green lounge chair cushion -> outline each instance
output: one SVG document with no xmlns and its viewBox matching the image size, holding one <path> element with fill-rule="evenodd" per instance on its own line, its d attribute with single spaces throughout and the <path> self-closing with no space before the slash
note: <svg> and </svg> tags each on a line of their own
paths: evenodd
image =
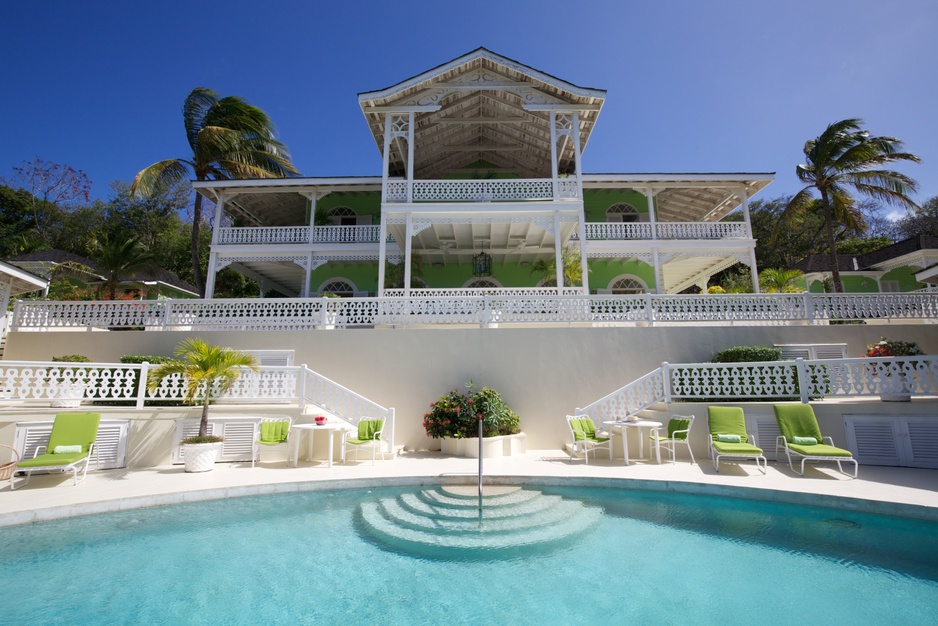
<svg viewBox="0 0 938 626">
<path fill-rule="evenodd" d="M 286 442 L 289 432 L 290 421 L 284 420 L 277 420 L 275 421 L 262 421 L 260 425 L 260 436 L 259 443 L 265 445 L 276 445 Z"/>
<path fill-rule="evenodd" d="M 792 443 L 795 444 L 805 446 L 810 446 L 818 444 L 818 440 L 813 437 L 800 437 L 796 436 L 792 438 Z"/>
<path fill-rule="evenodd" d="M 792 444 L 794 437 L 812 437 L 820 443 L 823 439 L 813 409 L 809 404 L 774 404 L 774 411 L 781 435 L 785 436 L 787 443 Z"/>
<path fill-rule="evenodd" d="M 100 413 L 61 413 L 56 415 L 52 430 L 47 447 L 50 452 L 60 446 L 68 446 L 81 445 L 82 452 L 87 454 L 96 438 L 100 421 Z"/>
<path fill-rule="evenodd" d="M 358 433 L 357 438 L 348 439 L 346 443 L 357 445 L 375 442 L 375 435 L 383 429 L 384 420 L 380 419 L 361 419 L 358 424 Z"/>
<path fill-rule="evenodd" d="M 850 451 L 825 444 L 801 445 L 790 443 L 788 445 L 789 449 L 807 457 L 840 457 L 849 458 L 853 456 Z"/>
<path fill-rule="evenodd" d="M 670 418 L 668 425 L 668 432 L 667 437 L 658 437 L 653 434 L 650 435 L 650 439 L 665 442 L 673 440 L 680 441 L 685 441 L 687 437 L 688 432 L 680 432 L 675 435 L 675 431 L 686 431 L 690 428 L 691 420 L 688 418 Z"/>
<path fill-rule="evenodd" d="M 745 456 L 762 455 L 763 449 L 748 443 L 725 443 L 714 440 L 712 445 L 720 454 L 727 455 L 734 455 Z"/>
<path fill-rule="evenodd" d="M 53 454 L 74 454 L 83 452 L 81 444 L 71 445 L 72 446 L 60 445 L 55 447 L 52 451 Z"/>
<path fill-rule="evenodd" d="M 597 436 L 594 423 L 591 418 L 570 419 L 570 424 L 574 432 L 574 441 L 588 440 L 600 443 L 608 441 L 609 437 L 601 437 Z"/>
<path fill-rule="evenodd" d="M 710 434 L 716 439 L 717 434 L 736 434 L 740 435 L 742 441 L 748 441 L 748 434 L 746 430 L 744 413 L 742 408 L 736 407 L 714 407 L 712 406 L 708 408 L 708 423 Z"/>
<path fill-rule="evenodd" d="M 57 454 L 46 453 L 30 459 L 26 459 L 17 463 L 17 468 L 32 468 L 41 467 L 64 466 L 70 465 L 87 457 L 88 452 L 79 452 L 81 453 Z"/>
<path fill-rule="evenodd" d="M 741 435 L 735 434 L 716 434 L 716 441 L 723 443 L 743 443 Z"/>
</svg>

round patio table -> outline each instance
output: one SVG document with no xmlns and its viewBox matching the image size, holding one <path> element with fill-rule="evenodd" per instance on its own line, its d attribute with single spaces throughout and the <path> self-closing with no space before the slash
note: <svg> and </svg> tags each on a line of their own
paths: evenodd
<svg viewBox="0 0 938 626">
<path fill-rule="evenodd" d="M 656 463 L 660 464 L 660 446 L 658 440 L 658 429 L 664 425 L 660 422 L 645 420 L 632 421 L 624 420 L 612 420 L 602 422 L 604 426 L 612 427 L 616 426 L 620 427 L 624 454 L 624 463 L 626 466 L 630 464 L 628 450 L 628 445 L 627 430 L 632 429 L 639 429 L 639 452 L 640 458 L 644 458 L 643 443 L 644 437 L 641 433 L 641 429 L 646 428 L 650 430 L 649 434 L 655 434 L 655 453 Z"/>
</svg>

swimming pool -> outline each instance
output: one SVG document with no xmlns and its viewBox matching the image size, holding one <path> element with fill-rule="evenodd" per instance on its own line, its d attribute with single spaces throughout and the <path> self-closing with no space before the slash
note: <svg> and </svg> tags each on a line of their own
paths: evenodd
<svg viewBox="0 0 938 626">
<path fill-rule="evenodd" d="M 1 612 L 3 623 L 55 623 L 242 624 L 255 623 L 390 624 L 437 623 L 458 624 L 659 623 L 732 624 L 855 621 L 866 624 L 932 624 L 938 621 L 938 523 L 819 508 L 679 493 L 539 486 L 538 491 L 602 512 L 581 530 L 546 548 L 495 553 L 448 549 L 420 555 L 394 547 L 363 530 L 364 511 L 375 502 L 411 496 L 420 488 L 391 488 L 282 494 L 160 507 L 0 529 L 0 566 L 8 583 Z"/>
</svg>

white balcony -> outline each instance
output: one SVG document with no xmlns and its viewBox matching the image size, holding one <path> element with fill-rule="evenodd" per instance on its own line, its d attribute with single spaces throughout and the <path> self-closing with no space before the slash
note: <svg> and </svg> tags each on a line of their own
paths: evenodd
<svg viewBox="0 0 938 626">
<path fill-rule="evenodd" d="M 551 179 L 484 179 L 456 180 L 413 180 L 412 185 L 412 202 L 495 202 L 580 200 L 580 193 L 576 178 L 562 178 L 555 181 Z M 405 180 L 389 180 L 384 184 L 383 197 L 385 203 L 407 203 L 409 182 Z"/>
<path fill-rule="evenodd" d="M 586 223 L 586 236 L 588 240 L 624 240 L 669 239 L 692 240 L 737 239 L 749 239 L 750 235 L 746 223 L 742 222 L 661 222 L 654 224 L 643 222 L 620 223 L 611 222 L 607 223 Z"/>
<path fill-rule="evenodd" d="M 377 224 L 363 226 L 317 226 L 312 228 L 312 240 L 310 226 L 268 227 L 240 227 L 219 229 L 218 245 L 292 244 L 325 243 L 378 243 L 380 235 L 380 228 Z"/>
</svg>

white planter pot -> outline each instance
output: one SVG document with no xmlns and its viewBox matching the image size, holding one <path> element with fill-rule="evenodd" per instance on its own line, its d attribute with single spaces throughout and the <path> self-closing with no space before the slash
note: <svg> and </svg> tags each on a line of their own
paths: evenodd
<svg viewBox="0 0 938 626">
<path fill-rule="evenodd" d="M 62 382 L 57 386 L 55 396 L 57 399 L 50 401 L 51 408 L 74 408 L 80 406 L 85 392 L 86 385 L 83 383 L 66 383 Z"/>
<path fill-rule="evenodd" d="M 182 452 L 184 459 L 186 472 L 204 472 L 212 470 L 222 444 L 220 443 L 204 443 L 200 444 L 185 444 L 181 446 Z"/>
<path fill-rule="evenodd" d="M 486 437 L 482 439 L 482 458 L 497 458 L 505 456 L 521 455 L 525 454 L 525 433 L 506 436 Z M 445 454 L 470 458 L 479 458 L 479 438 L 473 438 L 457 439 L 453 438 L 442 438 L 441 443 L 441 451 Z"/>
</svg>

